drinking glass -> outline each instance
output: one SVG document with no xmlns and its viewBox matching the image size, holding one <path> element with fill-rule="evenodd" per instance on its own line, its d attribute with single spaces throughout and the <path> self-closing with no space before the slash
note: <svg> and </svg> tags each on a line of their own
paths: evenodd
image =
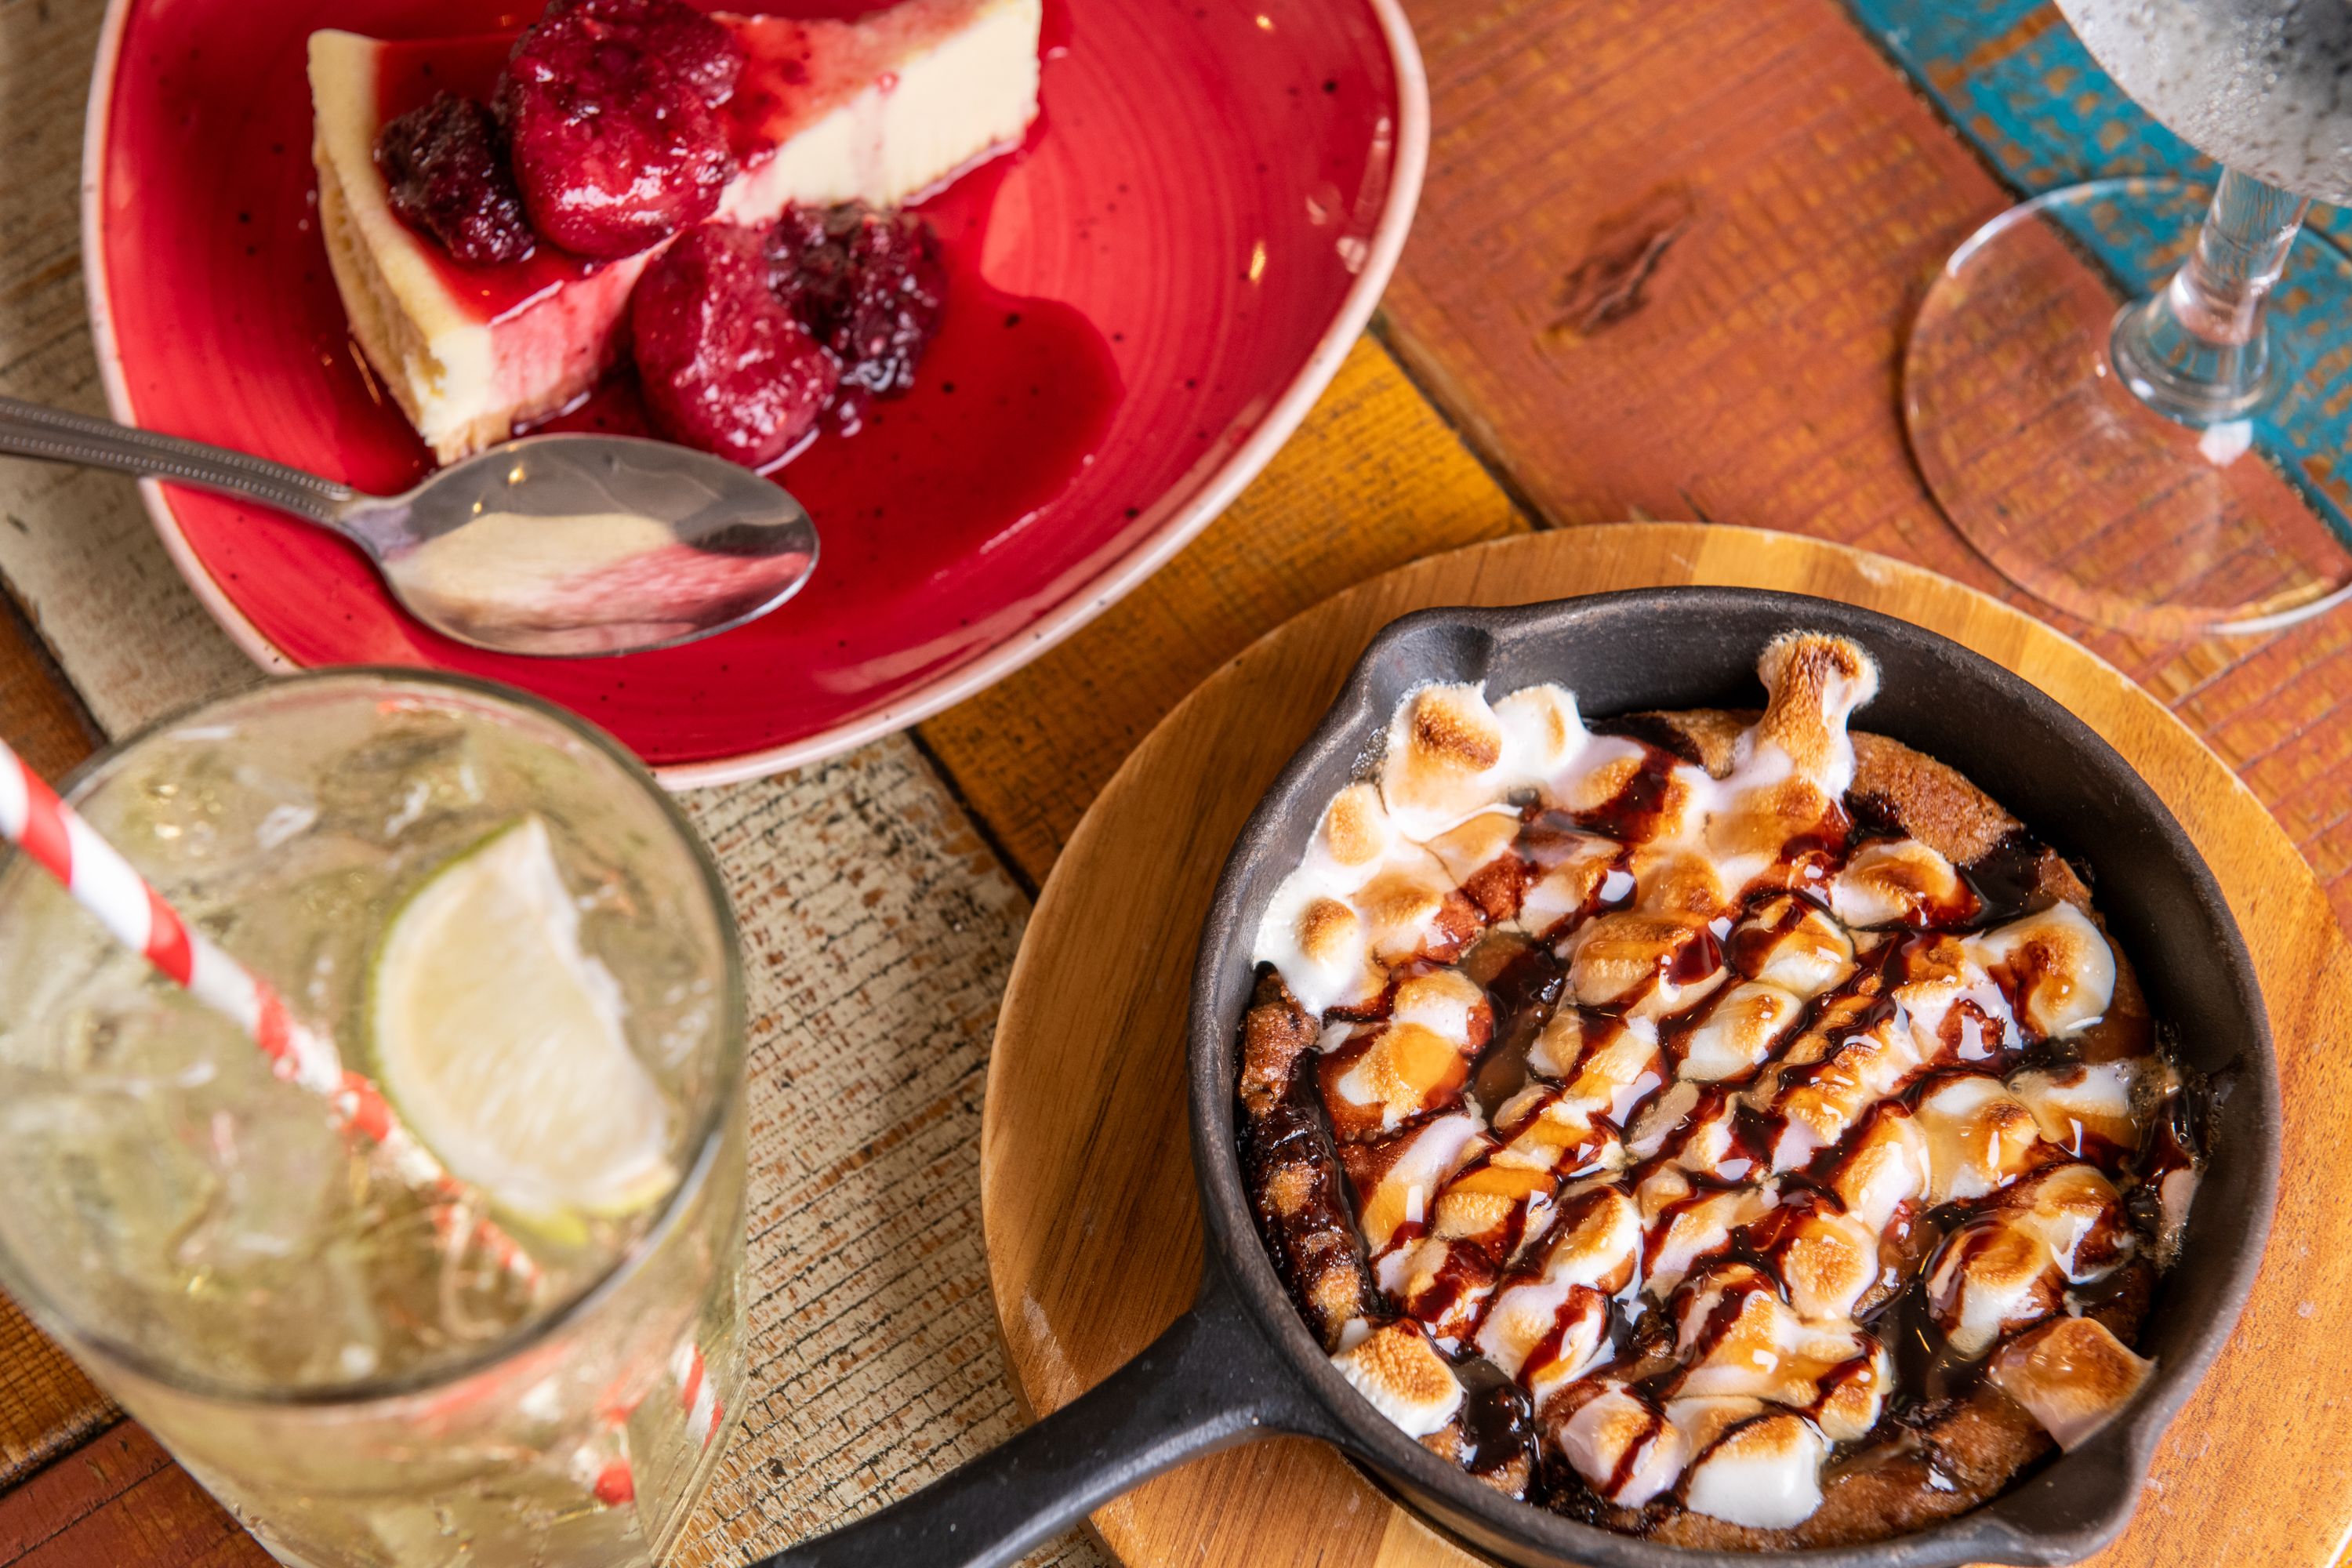
<svg viewBox="0 0 2352 1568">
<path fill-rule="evenodd" d="M 277 1079 L 254 1043 L 118 946 L 47 879 L 23 862 L 0 870 L 0 1283 L 281 1561 L 308 1568 L 406 1568 L 462 1563 L 630 1567 L 659 1561 L 713 1470 L 744 1378 L 740 1334 L 745 1176 L 741 978 L 729 904 L 709 858 L 669 798 L 615 743 L 575 719 L 519 694 L 450 676 L 353 669 L 278 680 L 166 721 L 96 758 L 71 781 L 68 798 L 178 907 L 364 1068 L 378 936 L 420 886 L 521 819 L 543 822 L 589 972 L 617 1003 L 627 1045 L 662 1103 L 671 1187 L 630 1213 L 562 1221 L 497 1215 L 534 1262 L 518 1269 L 446 1223 L 451 1194 L 407 1185 L 383 1149 L 341 1136 L 319 1094 Z"/>
<path fill-rule="evenodd" d="M 1954 253 L 1925 299 L 1906 354 L 1905 411 L 1913 450 L 1936 500 L 1970 544 L 2013 584 L 2085 620 L 2156 638 L 2272 630 L 2352 597 L 2352 474 L 2338 474 L 2352 423 L 2352 258 L 2302 223 L 2310 201 L 2352 199 L 2352 6 L 2304 0 L 2057 0 L 2082 41 L 2126 94 L 2224 168 L 2217 187 L 2168 179 L 2109 179 L 2048 193 L 1996 217 Z"/>
</svg>

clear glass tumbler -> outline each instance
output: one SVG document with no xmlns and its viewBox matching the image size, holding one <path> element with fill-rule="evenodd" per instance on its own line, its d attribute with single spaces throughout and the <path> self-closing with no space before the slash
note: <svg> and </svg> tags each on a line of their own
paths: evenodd
<svg viewBox="0 0 2352 1568">
<path fill-rule="evenodd" d="M 701 1493 L 740 1399 L 744 1239 L 743 1015 L 736 932 L 718 874 L 688 823 L 652 779 L 614 742 L 571 715 L 460 678 L 360 669 L 275 681 L 155 726 L 85 766 L 68 798 L 201 927 L 373 1074 L 415 1131 L 452 1168 L 559 1170 L 600 1199 L 509 1204 L 496 1179 L 425 1189 L 329 1115 L 326 1098 L 283 1080 L 247 1038 L 111 943 L 48 879 L 21 862 L 0 870 L 0 1283 L 280 1560 L 307 1568 L 416 1568 L 453 1563 L 634 1565 L 657 1562 Z M 537 909 L 611 1025 L 593 1064 L 570 1042 L 532 1057 L 383 1021 L 483 1015 L 517 976 L 502 911 Z M 488 938 L 426 964 L 381 939 L 425 900 Z M 645 1129 L 631 1171 L 651 1169 L 622 1199 L 598 1182 L 614 1126 Z M 520 825 L 547 847 L 503 883 L 479 873 L 493 846 Z M 606 1117 L 595 1102 L 616 1083 L 627 1113 Z M 547 1106 L 587 1107 L 570 1123 L 540 1113 Z"/>
</svg>

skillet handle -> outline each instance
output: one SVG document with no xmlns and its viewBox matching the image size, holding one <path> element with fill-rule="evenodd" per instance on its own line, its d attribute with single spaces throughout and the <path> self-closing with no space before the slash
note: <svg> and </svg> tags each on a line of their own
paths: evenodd
<svg viewBox="0 0 2352 1568">
<path fill-rule="evenodd" d="M 1137 1356 L 1081 1397 L 915 1494 L 834 1531 L 750 1565 L 758 1568 L 999 1568 L 1019 1558 L 1118 1495 L 1192 1458 L 1284 1432 L 1334 1436 L 1328 1419 L 1266 1339 L 1218 1268 L 1210 1266 L 1195 1305 Z"/>
</svg>

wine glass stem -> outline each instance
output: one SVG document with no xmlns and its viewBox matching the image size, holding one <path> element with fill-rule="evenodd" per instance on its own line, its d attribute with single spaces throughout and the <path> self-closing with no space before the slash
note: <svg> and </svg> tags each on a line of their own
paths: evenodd
<svg viewBox="0 0 2352 1568">
<path fill-rule="evenodd" d="M 2272 389 L 2273 371 L 2265 308 L 2310 202 L 2233 170 L 2225 170 L 2189 258 L 2162 289 L 2123 309 L 2114 329 L 2110 352 L 2118 374 L 2140 399 L 2176 422 L 2200 426 L 2242 418 L 2265 400 Z"/>
</svg>

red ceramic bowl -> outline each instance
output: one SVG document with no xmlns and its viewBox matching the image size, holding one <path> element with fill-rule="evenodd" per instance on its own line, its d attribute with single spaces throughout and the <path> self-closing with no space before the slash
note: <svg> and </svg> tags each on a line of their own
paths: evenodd
<svg viewBox="0 0 2352 1568">
<path fill-rule="evenodd" d="M 235 500 L 147 483 L 149 509 L 179 569 L 231 637 L 272 669 L 368 661 L 455 669 L 521 686 L 605 725 L 678 786 L 751 777 L 825 756 L 922 718 L 998 679 L 1068 634 L 1145 577 L 1226 505 L 1298 423 L 1364 325 L 1400 251 L 1426 161 L 1426 84 L 1397 0 L 1060 0 L 1048 7 L 1042 117 L 1024 145 L 927 205 L 950 255 L 950 309 L 915 390 L 855 437 L 827 436 L 778 474 L 819 520 L 824 557 L 808 589 L 765 621 L 690 647 L 607 660 L 555 663 L 490 655 L 438 638 L 399 613 L 356 552 L 309 527 Z M 274 457 L 377 491 L 404 489 L 426 469 L 427 453 L 373 384 L 348 334 L 316 226 L 303 40 L 320 25 L 412 38 L 521 26 L 540 8 L 532 0 L 111 0 L 96 68 L 84 160 L 85 267 L 100 364 L 118 419 Z M 570 421 L 634 427 L 634 396 L 624 383 Z M 741 9 L 843 13 L 845 0 L 787 0 Z"/>
</svg>

